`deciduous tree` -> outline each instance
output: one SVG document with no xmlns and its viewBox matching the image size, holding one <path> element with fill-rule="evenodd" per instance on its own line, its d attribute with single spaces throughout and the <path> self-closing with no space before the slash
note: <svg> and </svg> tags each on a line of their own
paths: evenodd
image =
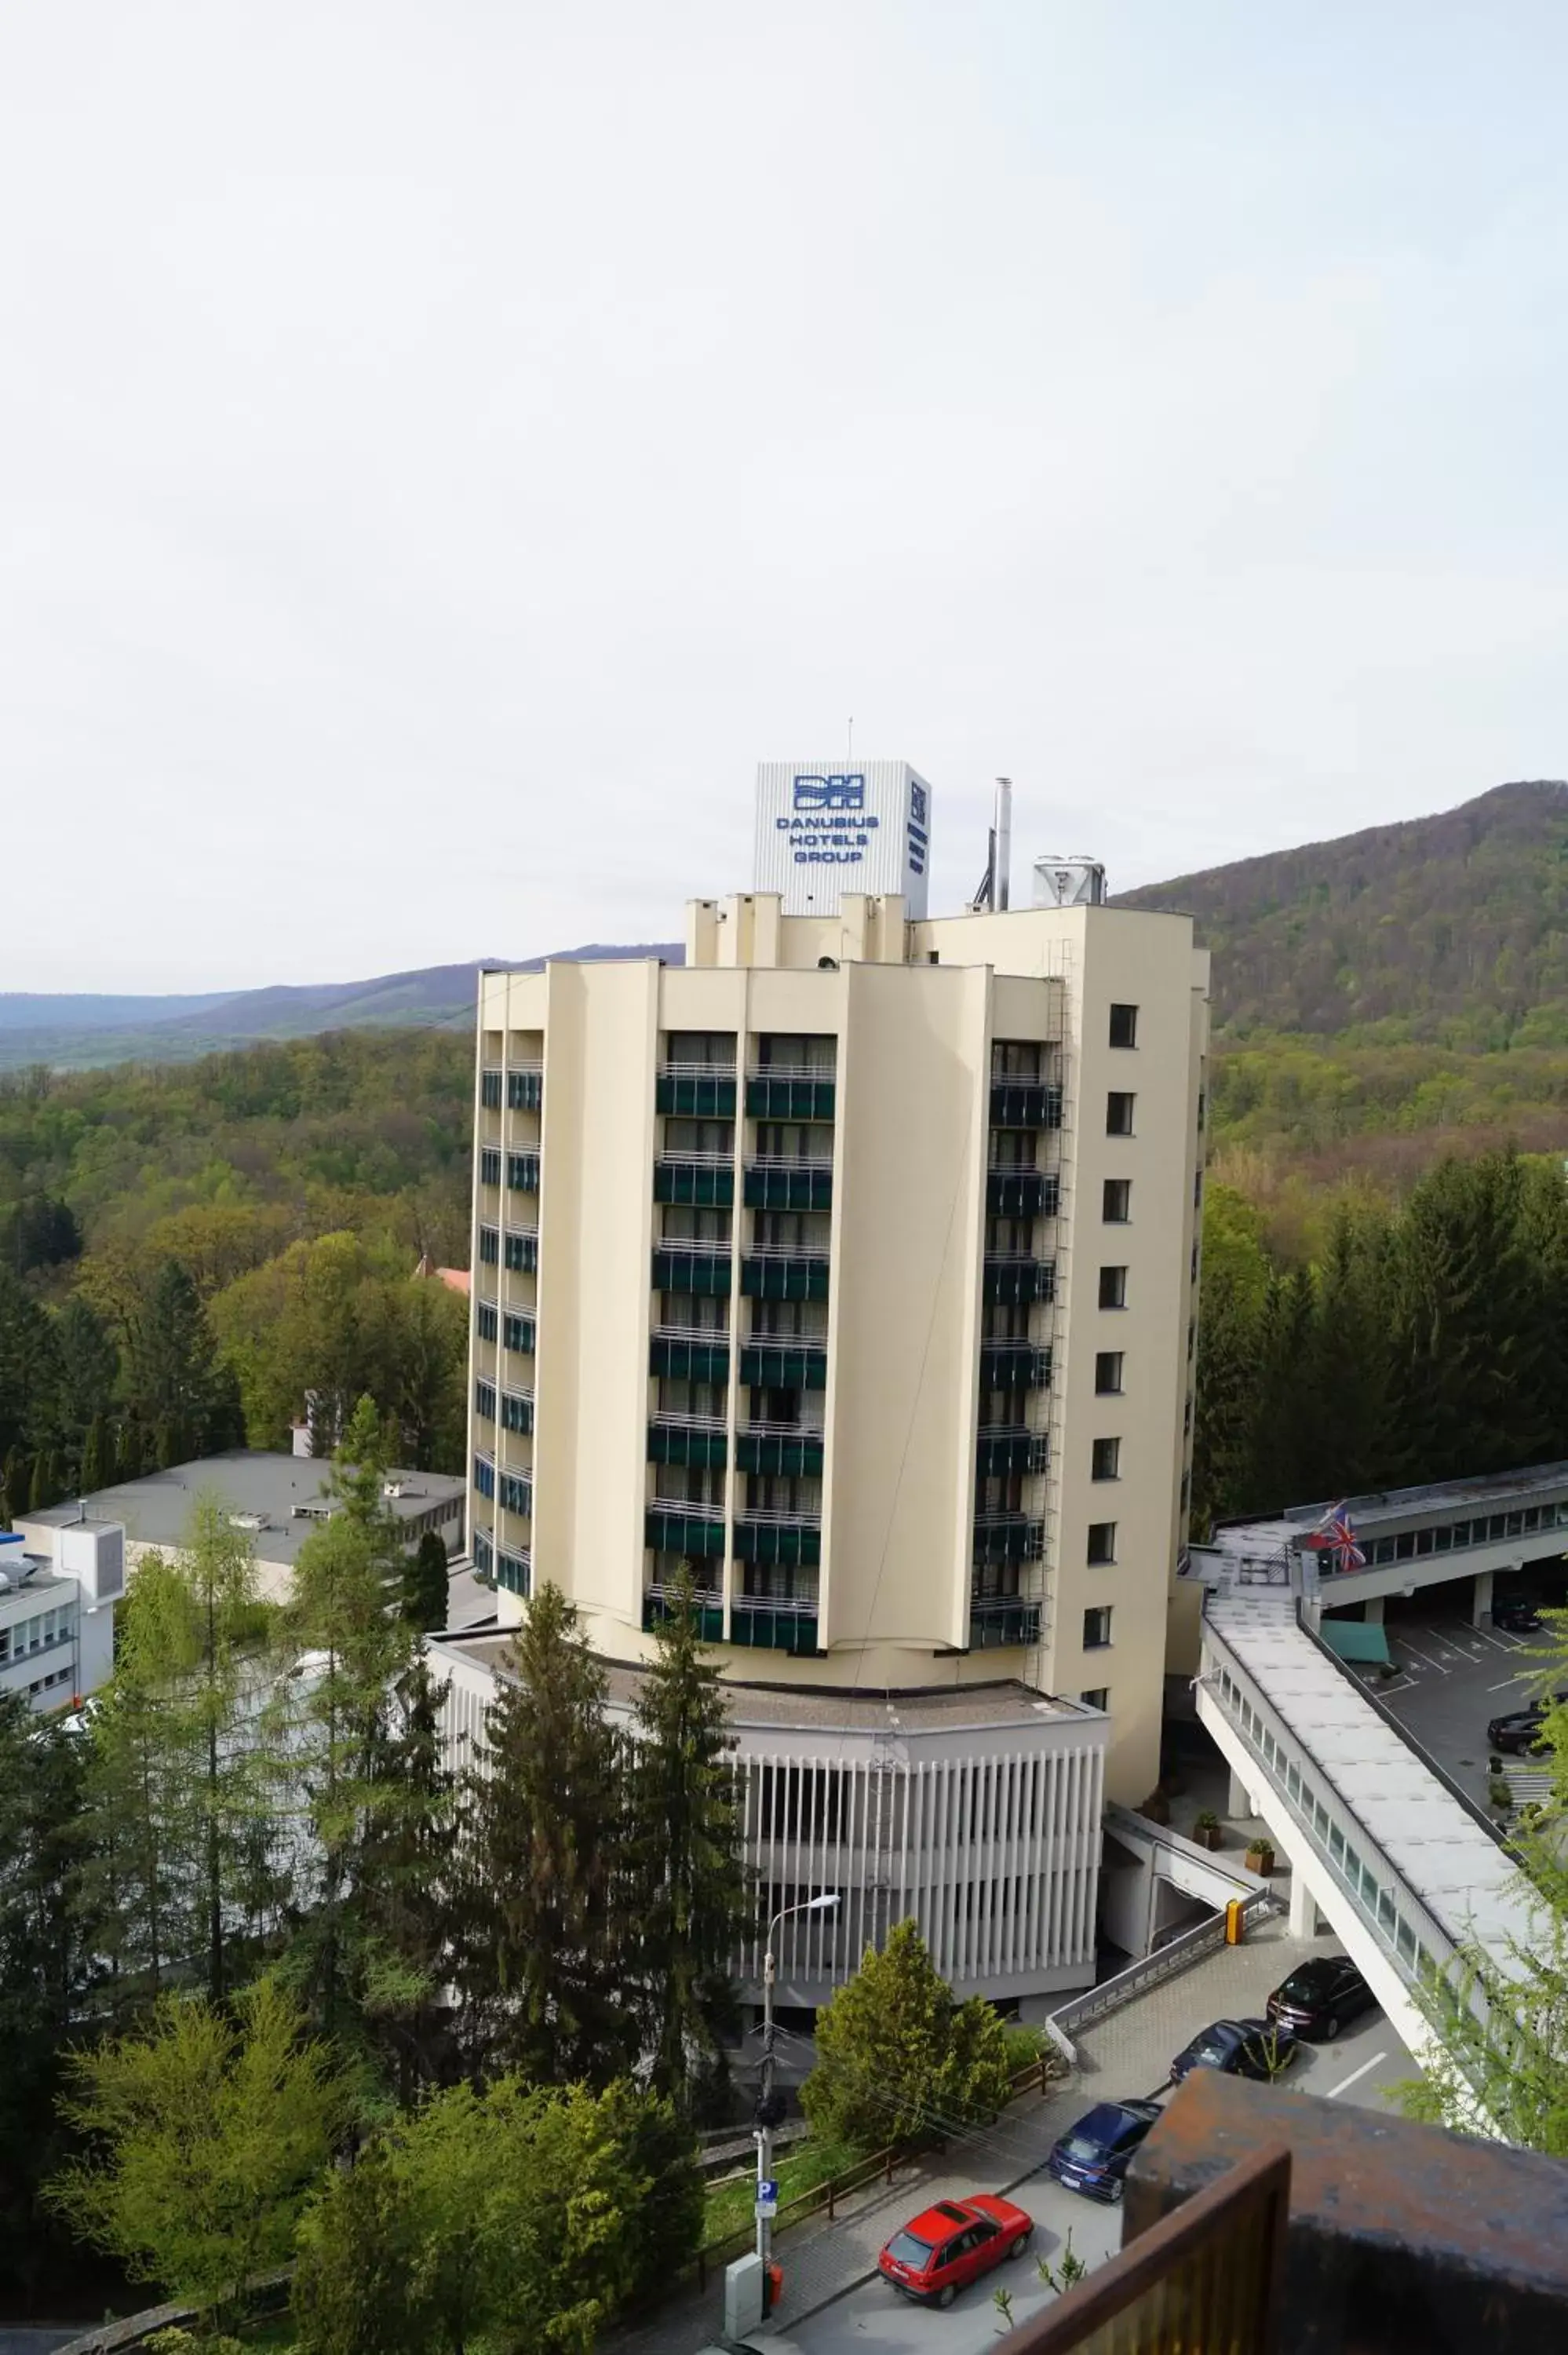
<svg viewBox="0 0 1568 2355">
<path fill-rule="evenodd" d="M 868 1946 L 856 1977 L 839 1987 L 817 2017 L 817 2064 L 802 2086 L 801 2104 L 815 2133 L 870 2148 L 902 2144 L 992 2116 L 1006 2100 L 1009 2074 L 1004 2030 L 991 2008 L 976 1998 L 959 2005 L 937 1972 L 914 1921 L 895 1924 L 881 1952 Z"/>
</svg>

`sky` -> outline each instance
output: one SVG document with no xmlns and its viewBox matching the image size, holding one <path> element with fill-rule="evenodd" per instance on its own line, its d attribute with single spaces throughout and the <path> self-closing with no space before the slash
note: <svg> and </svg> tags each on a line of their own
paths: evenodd
<svg viewBox="0 0 1568 2355">
<path fill-rule="evenodd" d="M 839 751 L 911 759 L 935 784 L 932 910 L 957 907 L 980 876 L 992 776 L 1014 778 L 1014 890 L 1036 853 L 1095 852 L 1118 888 L 1453 805 L 1509 778 L 1568 775 L 1568 618 L 1566 11 L 1521 0 L 1328 0 L 1287 12 L 1244 0 L 729 0 L 539 6 L 535 0 L 54 0 L 0 16 L 0 990 L 209 990 L 679 935 L 683 900 L 749 886 L 755 763 Z"/>
</svg>

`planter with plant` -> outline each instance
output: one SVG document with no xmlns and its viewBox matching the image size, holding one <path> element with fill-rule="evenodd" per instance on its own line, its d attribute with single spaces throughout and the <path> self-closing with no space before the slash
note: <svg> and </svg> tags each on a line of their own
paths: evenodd
<svg viewBox="0 0 1568 2355">
<path fill-rule="evenodd" d="M 1261 1877 L 1268 1877 L 1273 1871 L 1276 1860 L 1276 1852 L 1272 1843 L 1266 1838 L 1258 1838 L 1249 1843 L 1245 1859 L 1246 1869 Z"/>
<path fill-rule="evenodd" d="M 1170 1826 L 1171 1813 L 1169 1800 L 1163 1790 L 1157 1787 L 1142 1804 L 1138 1811 L 1150 1822 L 1160 1827 Z"/>
<path fill-rule="evenodd" d="M 1213 1852 L 1222 1848 L 1223 1829 L 1218 1815 L 1212 1809 L 1204 1809 L 1199 1813 L 1194 1821 L 1192 1838 L 1197 1844 Z"/>
</svg>

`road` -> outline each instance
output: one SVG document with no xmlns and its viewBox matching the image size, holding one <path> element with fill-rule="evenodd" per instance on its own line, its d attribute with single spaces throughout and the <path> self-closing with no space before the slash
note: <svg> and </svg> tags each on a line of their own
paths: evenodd
<svg viewBox="0 0 1568 2355">
<path fill-rule="evenodd" d="M 1015 2325 L 1050 2302 L 1053 2294 L 1039 2279 L 1036 2261 L 1042 2254 L 1057 2266 L 1069 2231 L 1074 2251 L 1094 2267 L 1120 2246 L 1120 2210 L 1080 2198 L 1038 2173 L 1009 2191 L 1036 2219 L 1036 2237 L 1028 2256 L 1017 2264 L 1004 2263 L 990 2281 L 962 2294 L 946 2312 L 915 2307 L 878 2280 L 863 2283 L 800 2324 L 755 2341 L 779 2355 L 976 2355 L 997 2345 L 1002 2324 L 991 2292 L 999 2286 L 1010 2291 Z M 1303 2046 L 1286 2083 L 1301 2092 L 1361 2106 L 1394 2108 L 1393 2086 L 1415 2074 L 1414 2063 L 1381 2011 L 1374 2011 L 1330 2043 Z M 1104 2097 L 1156 2090 L 1147 2084 L 1107 2088 Z M 1085 2107 L 1095 2100 L 1097 2089 L 1085 2092 Z"/>
</svg>

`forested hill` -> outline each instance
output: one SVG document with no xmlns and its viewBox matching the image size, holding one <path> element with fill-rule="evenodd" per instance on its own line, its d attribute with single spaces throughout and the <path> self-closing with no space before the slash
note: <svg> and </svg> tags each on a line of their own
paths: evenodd
<svg viewBox="0 0 1568 2355">
<path fill-rule="evenodd" d="M 1568 1044 L 1568 783 L 1557 781 L 1508 783 L 1449 812 L 1224 866 L 1118 895 L 1118 904 L 1145 909 L 1181 909 L 1197 917 L 1201 939 L 1213 949 L 1215 1010 L 1221 1028 L 1234 1039 L 1263 1031 L 1332 1035 L 1354 1032 L 1388 1043 L 1408 1039 L 1480 1049 Z"/>
</svg>

